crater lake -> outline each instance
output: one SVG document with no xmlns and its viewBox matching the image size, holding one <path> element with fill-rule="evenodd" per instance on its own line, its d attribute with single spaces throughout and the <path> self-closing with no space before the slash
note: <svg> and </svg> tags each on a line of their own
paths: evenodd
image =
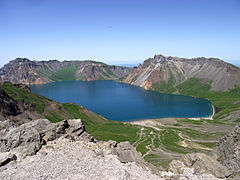
<svg viewBox="0 0 240 180">
<path fill-rule="evenodd" d="M 114 81 L 101 80 L 99 81 L 92 81 L 88 82 L 80 81 L 66 81 L 56 82 L 40 85 L 29 85 L 32 92 L 62 103 L 72 102 L 82 106 L 110 120 L 125 121 L 131 121 L 147 119 L 151 119 L 171 117 L 188 118 L 206 117 L 211 116 L 213 112 L 211 104 L 209 101 L 201 98 L 196 98 L 188 96 L 167 94 L 160 93 L 152 91 L 148 91 L 142 88 L 132 85 L 119 83 Z"/>
</svg>

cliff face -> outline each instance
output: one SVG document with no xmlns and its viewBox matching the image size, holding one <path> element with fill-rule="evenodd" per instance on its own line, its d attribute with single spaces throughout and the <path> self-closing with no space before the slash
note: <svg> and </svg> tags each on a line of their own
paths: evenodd
<svg viewBox="0 0 240 180">
<path fill-rule="evenodd" d="M 240 85 L 240 69 L 229 64 L 221 60 L 214 58 L 204 58 L 204 57 L 189 59 L 167 56 L 157 55 L 153 57 L 155 58 L 150 58 L 144 61 L 144 63 L 137 68 L 128 75 L 122 82 L 133 84 L 142 87 L 146 89 L 150 89 L 156 85 L 160 86 L 163 84 L 168 87 L 171 86 L 173 87 L 186 81 L 192 78 L 202 79 L 205 82 L 209 83 L 212 91 L 227 91 L 234 88 Z"/>
<path fill-rule="evenodd" d="M 61 62 L 56 60 L 44 61 L 32 61 L 28 59 L 24 58 L 18 58 L 12 61 L 11 61 L 2 68 L 0 70 L 0 82 L 8 81 L 10 82 L 28 84 L 42 84 L 55 81 L 70 80 L 82 80 L 86 81 L 97 80 L 104 80 L 102 79 L 110 80 L 114 80 L 126 75 L 133 70 L 131 68 L 116 66 L 110 66 L 103 63 L 92 61 L 65 61 Z"/>
<path fill-rule="evenodd" d="M 240 125 L 238 125 L 232 132 L 226 135 L 222 138 L 219 141 L 214 151 L 217 159 L 233 173 L 240 174 Z"/>
</svg>

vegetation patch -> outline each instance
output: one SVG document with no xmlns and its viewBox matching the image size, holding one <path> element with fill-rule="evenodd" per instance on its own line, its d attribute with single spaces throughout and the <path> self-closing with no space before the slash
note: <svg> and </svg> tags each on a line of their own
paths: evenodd
<svg viewBox="0 0 240 180">
<path fill-rule="evenodd" d="M 213 149 L 216 145 L 216 143 L 214 142 L 198 142 L 198 144 L 200 144 L 206 147 Z"/>
<path fill-rule="evenodd" d="M 174 78 L 171 71 L 169 72 L 170 78 L 169 77 L 168 81 L 162 81 L 154 83 L 152 87 L 152 90 L 157 91 L 164 93 L 173 93 L 177 90 L 176 89 L 174 86 L 176 82 L 174 79 Z M 161 72 L 161 69 L 160 70 Z"/>
<path fill-rule="evenodd" d="M 56 81 L 65 81 L 72 80 L 76 80 L 75 74 L 77 69 L 78 68 L 63 68 L 61 69 L 60 69 L 55 72 L 53 72 L 50 78 L 51 80 Z"/>
<path fill-rule="evenodd" d="M 145 154 L 150 150 L 146 148 L 146 146 L 151 144 L 151 138 L 146 138 L 144 141 L 139 144 L 136 148 L 136 150 L 142 153 L 143 156 Z"/>
<path fill-rule="evenodd" d="M 158 135 L 158 133 L 154 133 L 156 134 L 156 136 L 153 141 L 154 144 L 153 144 L 155 148 L 159 148 L 161 144 L 160 145 L 160 141 L 157 135 Z"/>
<path fill-rule="evenodd" d="M 188 148 L 189 147 L 183 147 L 179 145 L 179 142 L 183 140 L 184 139 L 180 138 L 177 131 L 173 129 L 167 129 L 160 132 L 160 137 L 161 147 L 167 150 L 172 152 L 184 154 L 192 152 L 199 152 L 200 150 Z"/>
<path fill-rule="evenodd" d="M 107 67 L 106 66 L 105 70 L 109 75 L 115 78 L 117 78 L 117 76 Z"/>
</svg>

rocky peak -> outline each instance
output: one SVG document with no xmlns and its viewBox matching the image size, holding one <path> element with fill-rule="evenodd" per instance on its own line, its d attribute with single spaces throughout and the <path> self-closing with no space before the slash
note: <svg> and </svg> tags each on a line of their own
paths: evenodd
<svg viewBox="0 0 240 180">
<path fill-rule="evenodd" d="M 10 62 L 29 62 L 31 61 L 27 58 L 19 58 L 21 57 L 17 58 Z"/>
<path fill-rule="evenodd" d="M 178 60 L 183 59 L 178 57 L 172 56 L 165 56 L 161 54 L 157 54 L 159 55 L 155 55 L 153 59 L 156 60 L 161 61 L 165 61 Z"/>
<path fill-rule="evenodd" d="M 208 58 L 204 57 L 188 58 L 182 58 L 174 56 L 166 56 L 161 54 L 157 54 L 159 55 L 156 55 L 152 58 L 149 59 L 153 59 L 151 60 L 159 62 L 174 61 L 179 61 L 177 60 L 186 61 L 200 61 L 205 62 L 205 61 L 218 63 L 225 64 L 227 64 L 224 61 L 217 58 L 212 58 L 214 57 Z"/>
<path fill-rule="evenodd" d="M 203 80 L 210 83 L 211 89 L 213 91 L 227 91 L 233 89 L 238 86 L 240 86 L 240 69 L 235 67 L 234 66 L 219 59 L 215 58 L 211 58 L 199 57 L 190 59 L 186 58 L 182 58 L 170 56 L 165 56 L 161 54 L 153 56 L 155 58 L 150 58 L 144 61 L 140 66 L 130 73 L 128 75 L 124 80 L 125 83 L 128 83 L 143 87 L 146 89 L 151 89 L 157 87 L 165 86 L 166 82 L 171 88 L 173 92 L 176 86 L 192 78 Z"/>
<path fill-rule="evenodd" d="M 18 67 L 25 68 L 35 68 L 36 66 L 34 62 L 26 58 L 17 58 L 14 60 L 10 61 L 10 63 L 5 65 L 4 68 L 5 66 L 6 73 L 9 73 L 6 71 L 13 70 L 16 68 L 20 68 Z"/>
</svg>

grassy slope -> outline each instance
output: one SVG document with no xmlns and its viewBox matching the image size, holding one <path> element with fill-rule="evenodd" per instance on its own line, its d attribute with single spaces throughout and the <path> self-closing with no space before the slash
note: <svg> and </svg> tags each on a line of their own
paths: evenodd
<svg viewBox="0 0 240 180">
<path fill-rule="evenodd" d="M 203 80 L 195 78 L 191 78 L 183 83 L 178 85 L 174 87 L 176 89 L 174 93 L 185 95 L 204 98 L 210 100 L 214 106 L 217 110 L 216 114 L 214 117 L 214 121 L 211 122 L 217 122 L 220 118 L 229 113 L 240 109 L 240 105 L 235 103 L 236 101 L 240 100 L 240 90 L 239 86 L 234 89 L 227 92 L 216 92 L 210 91 L 211 85 L 210 87 L 210 82 L 206 84 Z M 162 89 L 158 88 L 160 86 L 153 86 L 153 90 L 155 91 L 167 93 L 173 93 L 172 89 L 171 91 L 166 90 L 162 91 Z"/>
<path fill-rule="evenodd" d="M 60 69 L 55 72 L 54 71 L 50 78 L 54 81 L 63 81 L 72 80 L 76 80 L 75 74 L 77 69 L 78 68 L 64 68 Z"/>
<path fill-rule="evenodd" d="M 86 80 L 86 77 L 76 77 L 76 72 L 78 68 L 79 67 L 74 67 L 74 66 L 70 64 L 68 67 L 62 68 L 55 71 L 50 70 L 46 68 L 41 68 L 37 69 L 37 73 L 38 73 L 42 76 L 52 81 L 59 81 L 78 80 Z M 97 79 L 100 80 L 108 80 L 117 79 L 117 76 L 109 69 L 108 65 L 102 64 L 102 67 L 97 67 L 98 77 Z M 102 63 L 98 63 L 96 64 L 100 64 Z"/>
<path fill-rule="evenodd" d="M 179 93 L 185 95 L 194 96 L 204 98 L 210 100 L 214 106 L 217 110 L 217 112 L 215 116 L 214 117 L 214 122 L 216 122 L 220 120 L 222 116 L 228 114 L 231 112 L 238 110 L 240 110 L 240 105 L 235 103 L 235 102 L 240 100 L 240 90 L 239 86 L 234 89 L 227 92 L 216 92 L 210 91 L 210 84 L 204 83 L 203 84 L 203 80 L 194 78 L 192 78 L 188 80 L 181 84 L 176 87 L 177 88 Z"/>
<path fill-rule="evenodd" d="M 58 70 L 54 71 L 52 71 L 46 68 L 41 68 L 37 69 L 37 71 L 39 74 L 47 79 L 51 80 L 52 81 L 61 81 L 72 80 L 76 80 L 75 74 L 77 69 L 76 67 L 68 67 L 66 68 L 62 68 Z"/>
</svg>

